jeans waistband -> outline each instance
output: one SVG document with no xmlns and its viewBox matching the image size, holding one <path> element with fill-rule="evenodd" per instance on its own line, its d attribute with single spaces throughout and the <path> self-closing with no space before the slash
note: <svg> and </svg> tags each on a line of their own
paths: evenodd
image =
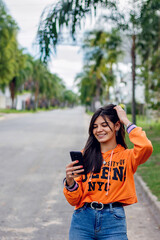
<svg viewBox="0 0 160 240">
<path fill-rule="evenodd" d="M 112 207 L 112 208 L 117 207 L 119 207 L 123 205 L 119 202 L 117 202 L 106 204 L 100 203 L 102 202 L 99 203 L 95 201 L 89 203 L 85 203 L 85 206 L 88 207 L 93 208 L 91 209 L 99 210 L 106 209 Z"/>
</svg>

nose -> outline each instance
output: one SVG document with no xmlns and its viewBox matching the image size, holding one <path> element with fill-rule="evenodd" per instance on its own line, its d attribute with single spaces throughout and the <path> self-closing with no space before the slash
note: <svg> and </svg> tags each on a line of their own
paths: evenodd
<svg viewBox="0 0 160 240">
<path fill-rule="evenodd" d="M 102 130 L 102 126 L 100 125 L 98 125 L 97 130 L 97 132 L 101 132 Z"/>
</svg>

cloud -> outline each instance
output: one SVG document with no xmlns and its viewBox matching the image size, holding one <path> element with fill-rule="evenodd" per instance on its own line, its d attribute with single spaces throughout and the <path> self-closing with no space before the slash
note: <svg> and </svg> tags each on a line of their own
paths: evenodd
<svg viewBox="0 0 160 240">
<path fill-rule="evenodd" d="M 72 88 L 74 83 L 74 79 L 77 73 L 79 73 L 82 69 L 82 54 L 83 53 L 79 52 L 79 47 L 71 46 L 58 46 L 57 51 L 57 56 L 53 58 L 52 56 L 52 60 L 49 66 L 51 72 L 56 73 L 64 80 L 69 88 Z"/>
</svg>

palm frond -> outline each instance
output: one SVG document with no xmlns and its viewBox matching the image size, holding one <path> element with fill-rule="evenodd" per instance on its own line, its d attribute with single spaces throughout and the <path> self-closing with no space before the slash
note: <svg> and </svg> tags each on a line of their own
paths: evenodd
<svg viewBox="0 0 160 240">
<path fill-rule="evenodd" d="M 95 0 L 97 1 L 89 0 L 61 0 L 56 4 L 54 4 L 46 8 L 42 13 L 39 25 L 37 36 L 37 40 L 40 47 L 41 57 L 42 61 L 47 61 L 50 59 L 50 55 L 54 52 L 56 52 L 56 45 L 59 43 L 62 32 L 65 26 L 69 30 L 71 35 L 74 41 L 76 39 L 75 34 L 76 30 L 81 27 L 82 21 L 83 18 L 85 20 L 86 15 L 89 14 L 93 15 L 93 8 L 96 15 L 96 10 L 99 5 L 102 5 L 109 8 L 114 8 L 116 7 L 115 2 L 114 0 Z"/>
</svg>

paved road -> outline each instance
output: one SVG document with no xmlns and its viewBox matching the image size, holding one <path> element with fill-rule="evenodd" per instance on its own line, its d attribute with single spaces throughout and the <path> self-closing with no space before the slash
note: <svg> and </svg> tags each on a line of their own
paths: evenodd
<svg viewBox="0 0 160 240">
<path fill-rule="evenodd" d="M 69 156 L 69 150 L 75 150 L 82 149 L 86 140 L 86 128 L 88 121 L 82 108 L 70 110 L 53 110 L 55 111 L 32 114 L 0 121 L 0 214 L 0 240 L 68 240 L 68 230 L 73 209 L 65 200 L 62 192 L 63 188 L 62 182 L 67 162 L 70 161 Z M 152 217 L 149 213 L 147 203 L 140 203 L 127 208 L 128 235 L 130 240 L 140 240 L 159 239 L 159 232 L 157 226 Z"/>
</svg>

